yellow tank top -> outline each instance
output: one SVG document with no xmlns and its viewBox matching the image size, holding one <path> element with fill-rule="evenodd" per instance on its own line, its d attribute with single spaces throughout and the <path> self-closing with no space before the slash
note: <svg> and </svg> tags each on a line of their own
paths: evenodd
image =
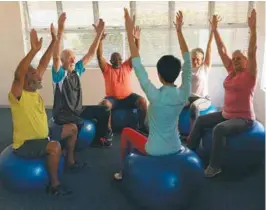
<svg viewBox="0 0 266 210">
<path fill-rule="evenodd" d="M 30 92 L 23 90 L 19 101 L 10 91 L 8 98 L 10 103 L 13 123 L 13 148 L 16 149 L 20 147 L 24 142 L 28 140 L 39 139 L 44 139 L 48 137 L 48 126 L 47 117 L 44 105 L 43 100 L 38 92 Z"/>
</svg>

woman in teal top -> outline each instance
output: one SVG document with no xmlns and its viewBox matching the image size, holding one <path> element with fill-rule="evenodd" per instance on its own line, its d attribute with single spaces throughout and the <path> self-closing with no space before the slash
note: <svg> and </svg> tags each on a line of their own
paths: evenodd
<svg viewBox="0 0 266 210">
<path fill-rule="evenodd" d="M 182 33 L 183 16 L 181 12 L 177 13 L 175 25 L 180 46 L 184 61 L 182 69 L 182 84 L 180 87 L 176 87 L 174 83 L 179 75 L 181 68 L 181 63 L 179 59 L 171 55 L 166 55 L 160 58 L 157 64 L 158 77 L 163 85 L 161 88 L 157 89 L 148 78 L 148 75 L 143 65 L 142 65 L 138 50 L 134 42 L 133 30 L 139 30 L 139 28 L 134 26 L 134 23 L 130 17 L 126 8 L 125 10 L 125 23 L 127 32 L 133 67 L 136 75 L 140 83 L 141 87 L 145 93 L 150 103 L 148 110 L 149 128 L 149 134 L 148 138 L 132 129 L 128 128 L 124 129 L 121 136 L 121 152 L 122 160 L 126 157 L 129 144 L 143 154 L 147 154 L 155 156 L 165 155 L 175 153 L 179 151 L 181 147 L 181 143 L 177 128 L 177 119 L 191 92 L 191 74 L 192 70 L 190 54 Z M 113 175 L 116 180 L 122 180 L 122 171 Z"/>
</svg>

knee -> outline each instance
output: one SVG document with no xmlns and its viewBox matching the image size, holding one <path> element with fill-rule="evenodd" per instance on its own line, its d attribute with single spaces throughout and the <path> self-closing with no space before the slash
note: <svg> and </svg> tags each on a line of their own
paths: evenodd
<svg viewBox="0 0 266 210">
<path fill-rule="evenodd" d="M 147 108 L 147 102 L 145 98 L 141 97 L 137 100 L 137 107 L 141 109 L 142 110 L 146 110 Z"/>
<path fill-rule="evenodd" d="M 66 137 L 73 136 L 77 136 L 78 132 L 78 128 L 76 124 L 67 124 L 65 125 L 64 126 L 63 131 L 64 135 L 62 136 Z"/>
<path fill-rule="evenodd" d="M 196 120 L 195 124 L 196 123 L 198 125 L 202 125 L 202 124 L 204 120 L 204 116 L 199 116 Z"/>
<path fill-rule="evenodd" d="M 61 153 L 61 146 L 59 142 L 57 141 L 50 141 L 47 146 L 47 151 L 49 155 L 58 155 L 58 157 Z"/>
<path fill-rule="evenodd" d="M 218 135 L 223 135 L 226 131 L 225 130 L 225 126 L 224 125 L 220 123 L 221 124 L 216 125 L 213 130 L 213 136 Z"/>
<path fill-rule="evenodd" d="M 106 110 L 111 110 L 112 109 L 112 105 L 111 102 L 105 99 L 106 100 L 103 100 L 100 104 L 106 107 L 108 109 Z"/>
</svg>

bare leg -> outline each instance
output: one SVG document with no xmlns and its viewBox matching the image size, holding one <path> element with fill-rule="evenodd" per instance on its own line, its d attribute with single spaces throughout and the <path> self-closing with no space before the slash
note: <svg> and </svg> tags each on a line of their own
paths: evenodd
<svg viewBox="0 0 266 210">
<path fill-rule="evenodd" d="M 52 187 L 56 187 L 56 186 L 60 185 L 60 182 L 58 178 L 58 170 L 60 159 L 61 151 L 61 147 L 59 143 L 55 141 L 50 141 L 47 145 L 46 150 L 48 154 L 48 158 L 47 162 L 49 174 L 50 175 L 50 179 Z"/>
<path fill-rule="evenodd" d="M 74 164 L 75 162 L 75 147 L 77 140 L 78 129 L 76 125 L 74 124 L 65 124 L 63 127 L 62 133 L 61 135 L 62 139 L 66 139 L 67 147 L 67 165 L 70 166 Z"/>
<path fill-rule="evenodd" d="M 105 106 L 110 110 L 112 110 L 112 103 L 109 102 L 111 101 L 105 100 L 104 100 L 99 104 Z M 111 130 L 111 114 L 110 114 L 108 122 L 108 129 Z"/>
<path fill-rule="evenodd" d="M 140 128 L 140 129 L 144 129 L 144 131 L 146 134 L 145 121 L 147 110 L 147 103 L 145 99 L 145 98 L 142 97 L 138 99 L 136 103 L 136 105 L 140 111 L 140 116 L 138 117 L 140 117 L 139 121 L 140 125 L 139 124 Z"/>
</svg>

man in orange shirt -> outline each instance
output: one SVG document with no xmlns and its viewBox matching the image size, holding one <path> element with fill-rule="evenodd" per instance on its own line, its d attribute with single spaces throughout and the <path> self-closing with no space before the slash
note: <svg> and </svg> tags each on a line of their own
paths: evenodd
<svg viewBox="0 0 266 210">
<path fill-rule="evenodd" d="M 102 38 L 98 47 L 97 53 L 97 57 L 99 65 L 104 77 L 105 82 L 105 86 L 106 96 L 102 102 L 102 104 L 106 106 L 110 109 L 114 109 L 118 106 L 130 107 L 135 108 L 135 107 L 139 109 L 140 116 L 139 117 L 139 129 L 144 132 L 147 132 L 144 125 L 145 117 L 146 117 L 147 105 L 145 98 L 142 97 L 135 93 L 133 93 L 130 82 L 130 77 L 132 69 L 132 63 L 130 58 L 123 62 L 122 61 L 121 55 L 117 52 L 112 53 L 110 62 L 111 64 L 108 63 L 104 57 L 103 54 L 102 40 L 106 37 L 106 34 L 103 34 Z M 134 33 L 135 42 L 139 50 L 140 29 L 137 26 Z M 109 117 L 109 125 L 108 125 L 110 133 L 109 137 L 111 141 L 112 136 L 111 125 L 111 121 Z"/>
</svg>

